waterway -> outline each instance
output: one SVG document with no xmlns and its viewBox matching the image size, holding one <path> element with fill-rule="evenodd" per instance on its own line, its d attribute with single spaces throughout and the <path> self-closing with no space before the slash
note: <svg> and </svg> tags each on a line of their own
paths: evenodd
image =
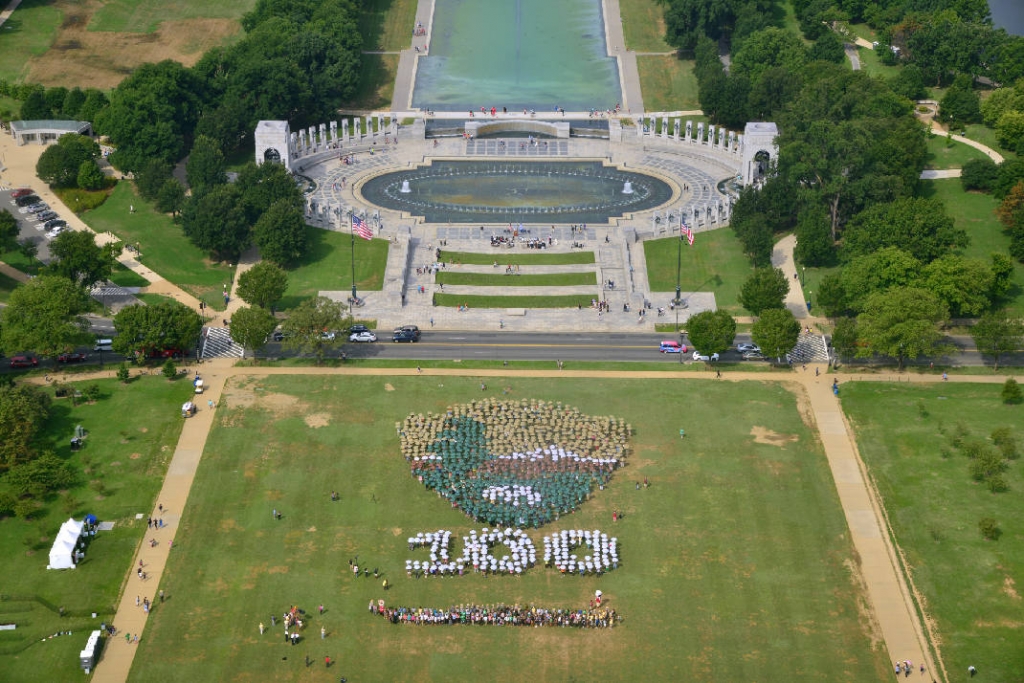
<svg viewBox="0 0 1024 683">
<path fill-rule="evenodd" d="M 993 23 L 997 27 L 1003 28 L 1011 35 L 1024 36 L 1024 0 L 988 0 Z"/>
<path fill-rule="evenodd" d="M 622 101 L 616 60 L 607 56 L 603 16 L 599 0 L 436 0 L 428 55 L 419 57 L 413 100 L 413 106 L 436 110 L 465 111 L 494 106 L 498 109 L 550 111 L 555 107 L 571 110 L 608 109 Z"/>
</svg>

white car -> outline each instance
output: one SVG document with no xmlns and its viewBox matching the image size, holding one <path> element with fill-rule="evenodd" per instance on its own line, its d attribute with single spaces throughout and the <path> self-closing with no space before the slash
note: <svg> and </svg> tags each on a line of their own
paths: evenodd
<svg viewBox="0 0 1024 683">
<path fill-rule="evenodd" d="M 377 337 L 373 332 L 367 331 L 355 332 L 349 336 L 349 341 L 354 343 L 373 342 L 377 341 Z"/>
<path fill-rule="evenodd" d="M 761 349 L 755 344 L 751 343 L 740 343 L 736 345 L 737 351 L 742 354 L 753 352 L 760 353 Z"/>
<path fill-rule="evenodd" d="M 54 238 L 66 230 L 66 226 L 58 226 L 46 233 L 46 237 L 51 239 Z"/>
<path fill-rule="evenodd" d="M 702 355 L 699 351 L 694 351 L 691 358 L 695 361 L 713 362 L 717 362 L 719 359 L 719 353 L 713 353 L 710 357 L 706 355 Z"/>
</svg>

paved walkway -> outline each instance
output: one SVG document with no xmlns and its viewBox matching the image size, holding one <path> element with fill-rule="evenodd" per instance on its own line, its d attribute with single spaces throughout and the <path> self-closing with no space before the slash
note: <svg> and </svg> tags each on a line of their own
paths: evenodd
<svg viewBox="0 0 1024 683">
<path fill-rule="evenodd" d="M 811 369 L 784 375 L 739 371 L 722 374 L 725 381 L 782 382 L 808 399 L 845 515 L 875 621 L 891 661 L 908 659 L 925 663 L 934 680 L 944 680 L 933 659 L 897 557 L 883 513 L 831 384 L 833 377 L 842 385 L 851 381 L 903 381 L 934 384 L 943 381 L 935 375 L 815 375 Z M 187 500 L 216 411 L 201 405 L 199 413 L 186 421 L 152 516 L 164 519 L 165 529 L 148 532 L 130 567 L 114 623 L 122 633 L 143 634 L 147 616 L 135 603 L 136 594 L 157 602 L 158 589 Z M 399 368 L 235 367 L 230 360 L 217 360 L 202 365 L 207 390 L 204 398 L 219 403 L 226 381 L 234 376 L 255 377 L 275 375 L 398 376 L 441 376 L 666 379 L 716 381 L 710 373 L 548 370 L 509 371 L 504 369 L 480 370 Z M 127 680 L 136 648 L 115 637 L 108 644 L 94 674 L 95 681 L 120 683 Z M 1006 381 L 1001 377 L 953 376 L 949 381 L 995 383 Z M 111 370 L 74 377 L 77 382 L 111 375 Z M 136 574 L 140 559 L 148 576 L 143 582 Z M 157 546 L 149 546 L 150 537 L 158 540 Z"/>
<path fill-rule="evenodd" d="M 29 281 L 30 277 L 25 273 L 3 262 L 0 262 L 0 273 L 16 281 L 24 283 Z"/>
<path fill-rule="evenodd" d="M 795 264 L 794 253 L 796 242 L 796 236 L 791 234 L 784 237 L 775 244 L 771 257 L 771 265 L 782 270 L 789 281 L 790 286 L 785 299 L 786 308 L 792 312 L 795 318 L 802 321 L 808 318 L 809 314 L 800 280 L 796 276 L 798 268 Z"/>
</svg>

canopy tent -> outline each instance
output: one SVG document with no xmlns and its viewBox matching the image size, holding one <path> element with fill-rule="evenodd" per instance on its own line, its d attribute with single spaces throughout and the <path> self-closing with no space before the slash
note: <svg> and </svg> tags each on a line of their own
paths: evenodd
<svg viewBox="0 0 1024 683">
<path fill-rule="evenodd" d="M 74 553 L 85 522 L 78 522 L 71 518 L 62 524 L 50 552 L 48 569 L 60 569 L 75 568 Z"/>
</svg>

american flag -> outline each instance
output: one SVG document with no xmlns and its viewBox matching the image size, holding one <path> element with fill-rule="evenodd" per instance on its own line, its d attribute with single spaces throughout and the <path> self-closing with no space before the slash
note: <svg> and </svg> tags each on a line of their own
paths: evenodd
<svg viewBox="0 0 1024 683">
<path fill-rule="evenodd" d="M 355 214 L 352 214 L 351 219 L 353 233 L 367 240 L 371 240 L 373 236 L 372 229 L 367 225 L 365 221 Z"/>
<path fill-rule="evenodd" d="M 681 228 L 682 233 L 686 238 L 688 242 L 689 246 L 693 246 L 694 242 L 694 235 L 691 229 L 687 226 L 684 223 Z"/>
</svg>

